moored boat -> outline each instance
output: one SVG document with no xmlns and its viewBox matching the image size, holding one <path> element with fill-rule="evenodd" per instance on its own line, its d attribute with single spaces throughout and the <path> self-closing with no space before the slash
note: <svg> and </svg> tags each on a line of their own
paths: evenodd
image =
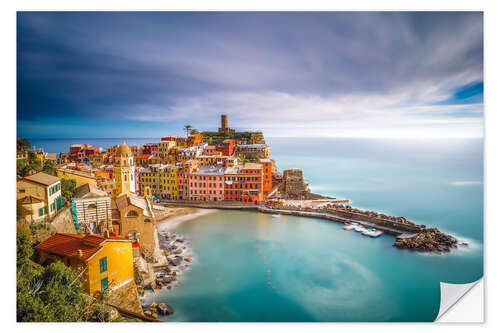
<svg viewBox="0 0 500 333">
<path fill-rule="evenodd" d="M 361 232 L 365 231 L 365 228 L 362 226 L 359 225 L 355 226 L 354 230 L 357 232 Z"/>
<path fill-rule="evenodd" d="M 352 230 L 357 226 L 354 224 L 346 223 L 344 226 L 344 230 Z"/>
<path fill-rule="evenodd" d="M 275 218 L 281 217 L 281 214 L 272 214 L 272 217 Z"/>
<path fill-rule="evenodd" d="M 362 234 L 366 236 L 368 236 L 374 238 L 379 237 L 383 232 L 379 230 L 371 228 L 367 228 Z"/>
</svg>

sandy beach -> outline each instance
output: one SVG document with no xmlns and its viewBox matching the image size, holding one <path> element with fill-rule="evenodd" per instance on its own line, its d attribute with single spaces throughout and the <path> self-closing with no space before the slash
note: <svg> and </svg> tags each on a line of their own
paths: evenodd
<svg viewBox="0 0 500 333">
<path fill-rule="evenodd" d="M 188 207 L 166 207 L 168 212 L 165 218 L 157 222 L 157 227 L 158 231 L 163 231 L 170 230 L 182 223 L 200 216 L 208 214 L 217 211 L 216 209 L 204 209 Z"/>
</svg>

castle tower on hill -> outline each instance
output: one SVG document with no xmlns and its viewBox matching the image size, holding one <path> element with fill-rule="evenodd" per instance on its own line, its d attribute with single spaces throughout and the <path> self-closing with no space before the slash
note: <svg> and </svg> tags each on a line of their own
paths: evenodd
<svg viewBox="0 0 500 333">
<path fill-rule="evenodd" d="M 135 182 L 134 178 L 135 172 L 135 167 L 134 158 L 130 148 L 126 144 L 124 140 L 120 146 L 119 146 L 115 155 L 114 171 L 115 179 L 115 189 L 113 192 L 113 196 L 118 196 L 122 194 L 126 194 L 135 193 Z"/>
<path fill-rule="evenodd" d="M 218 130 L 219 133 L 233 133 L 236 131 L 230 128 L 229 129 L 228 122 L 228 116 L 223 114 L 222 116 L 221 114 L 221 126 Z"/>
</svg>

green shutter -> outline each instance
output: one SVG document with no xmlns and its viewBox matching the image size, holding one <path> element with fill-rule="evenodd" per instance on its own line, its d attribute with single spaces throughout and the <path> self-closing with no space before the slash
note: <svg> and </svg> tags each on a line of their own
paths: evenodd
<svg viewBox="0 0 500 333">
<path fill-rule="evenodd" d="M 39 215 L 42 216 L 43 216 L 43 207 L 39 209 Z"/>
<path fill-rule="evenodd" d="M 101 280 L 101 291 L 105 292 L 108 291 L 108 279 L 107 277 Z"/>
<path fill-rule="evenodd" d="M 103 273 L 107 271 L 107 257 L 103 257 L 105 258 L 101 258 L 99 262 L 100 264 L 100 273 Z"/>
</svg>

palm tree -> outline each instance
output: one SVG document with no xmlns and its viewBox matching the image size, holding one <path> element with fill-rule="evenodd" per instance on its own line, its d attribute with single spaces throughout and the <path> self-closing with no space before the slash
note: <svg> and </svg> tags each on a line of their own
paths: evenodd
<svg viewBox="0 0 500 333">
<path fill-rule="evenodd" d="M 185 125 L 184 128 L 185 132 L 186 130 L 186 136 L 188 137 L 190 132 L 192 128 L 192 126 L 188 124 L 189 125 Z"/>
</svg>

